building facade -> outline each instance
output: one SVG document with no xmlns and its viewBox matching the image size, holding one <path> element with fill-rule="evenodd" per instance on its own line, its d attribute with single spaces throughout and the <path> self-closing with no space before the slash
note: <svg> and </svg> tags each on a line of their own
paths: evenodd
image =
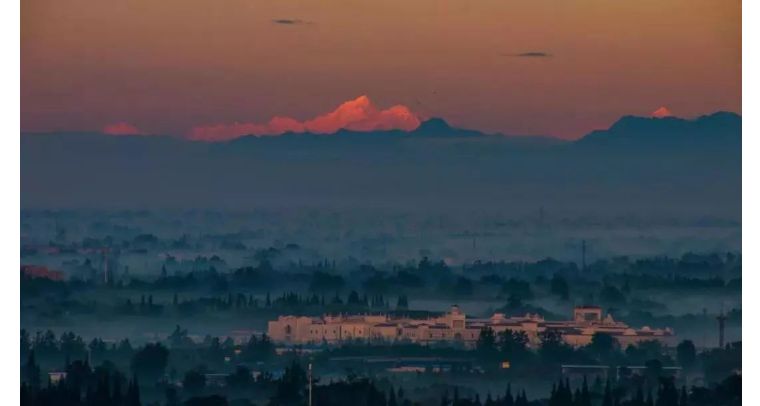
<svg viewBox="0 0 760 406">
<path fill-rule="evenodd" d="M 671 329 L 633 328 L 622 322 L 614 320 L 610 314 L 604 316 L 602 309 L 596 306 L 581 306 L 574 309 L 572 321 L 548 321 L 536 314 L 528 314 L 524 316 L 508 317 L 499 312 L 486 319 L 468 318 L 456 304 L 443 316 L 423 319 L 392 317 L 385 315 L 344 315 L 315 317 L 293 316 L 282 316 L 268 323 L 268 335 L 276 342 L 284 344 L 334 344 L 356 340 L 375 342 L 408 342 L 426 344 L 445 342 L 458 343 L 471 347 L 475 345 L 482 329 L 489 327 L 497 334 L 506 330 L 525 333 L 531 347 L 539 344 L 542 333 L 553 331 L 560 333 L 565 342 L 576 347 L 588 345 L 596 332 L 612 335 L 622 347 L 648 340 L 657 340 L 668 346 L 675 344 L 675 335 Z"/>
</svg>

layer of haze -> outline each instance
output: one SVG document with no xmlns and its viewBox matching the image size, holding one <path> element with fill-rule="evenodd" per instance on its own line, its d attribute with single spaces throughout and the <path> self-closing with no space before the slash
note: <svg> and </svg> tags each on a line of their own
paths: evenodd
<svg viewBox="0 0 760 406">
<path fill-rule="evenodd" d="M 457 126 L 515 134 L 546 134 L 573 139 L 593 129 L 606 127 L 624 114 L 646 115 L 663 105 L 676 116 L 691 116 L 721 110 L 740 112 L 741 26 L 739 1 L 692 0 L 652 1 L 427 1 L 351 1 L 165 0 L 159 1 L 29 0 L 22 2 L 22 33 L 21 124 L 23 131 L 96 130 L 118 122 L 147 133 L 187 134 L 192 128 L 232 123 L 267 123 L 272 117 L 285 116 L 303 120 L 318 116 L 359 95 L 368 94 L 379 107 L 403 105 L 423 117 L 441 116 Z"/>
</svg>

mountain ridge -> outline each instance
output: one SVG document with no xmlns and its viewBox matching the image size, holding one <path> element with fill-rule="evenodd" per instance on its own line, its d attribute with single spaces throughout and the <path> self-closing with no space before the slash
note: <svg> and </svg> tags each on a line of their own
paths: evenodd
<svg viewBox="0 0 760 406">
<path fill-rule="evenodd" d="M 741 132 L 739 115 L 720 113 L 693 120 L 671 119 L 622 118 L 611 128 L 593 133 L 580 141 L 569 142 L 525 136 L 502 136 L 460 130 L 436 119 L 423 125 L 419 133 L 400 131 L 364 133 L 343 130 L 335 135 L 291 134 L 274 137 L 246 137 L 224 142 L 190 141 L 168 136 L 109 136 L 91 133 L 49 134 L 45 136 L 21 136 L 22 207 L 248 207 L 292 205 L 335 207 L 393 207 L 456 210 L 494 209 L 526 211 L 538 207 L 615 212 L 630 210 L 709 213 L 720 212 L 735 216 L 741 209 Z M 713 185 L 707 191 L 705 181 Z"/>
<path fill-rule="evenodd" d="M 40 132 L 42 133 L 22 132 L 22 136 L 45 136 L 70 137 L 83 139 L 99 137 L 105 137 L 117 139 L 170 139 L 181 141 L 200 143 L 235 143 L 241 141 L 267 140 L 308 138 L 321 139 L 339 138 L 343 139 L 356 138 L 370 139 L 393 138 L 405 139 L 422 138 L 461 139 L 484 137 L 501 137 L 507 139 L 519 139 L 525 141 L 532 139 L 562 143 L 590 145 L 595 144 L 599 145 L 618 142 L 623 139 L 632 140 L 638 137 L 640 141 L 662 141 L 662 137 L 681 138 L 688 141 L 708 139 L 717 133 L 732 141 L 741 140 L 741 116 L 731 112 L 720 111 L 692 119 L 665 117 L 660 118 L 629 115 L 622 116 L 607 129 L 594 130 L 574 141 L 551 136 L 531 135 L 517 135 L 497 133 L 487 133 L 477 130 L 454 127 L 442 118 L 434 117 L 424 121 L 412 131 L 396 130 L 361 131 L 342 129 L 330 134 L 323 134 L 308 132 L 288 132 L 275 136 L 246 135 L 232 140 L 222 141 L 202 141 L 167 135 L 108 135 L 95 131 Z"/>
</svg>

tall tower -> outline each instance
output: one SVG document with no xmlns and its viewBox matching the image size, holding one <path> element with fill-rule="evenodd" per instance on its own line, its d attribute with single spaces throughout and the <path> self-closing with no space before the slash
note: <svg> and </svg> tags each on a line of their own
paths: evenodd
<svg viewBox="0 0 760 406">
<path fill-rule="evenodd" d="M 101 251 L 102 256 L 103 270 L 104 284 L 107 285 L 109 284 L 108 252 L 108 248 L 102 248 Z"/>
<path fill-rule="evenodd" d="M 312 366 L 312 363 L 309 363 L 308 366 L 308 406 L 312 406 L 313 404 L 313 397 L 312 393 L 313 389 Z"/>
<path fill-rule="evenodd" d="M 725 322 L 727 318 L 724 314 L 722 310 L 721 313 L 716 318 L 718 322 L 719 332 L 719 348 L 723 348 L 725 343 L 724 344 L 725 336 Z"/>
<path fill-rule="evenodd" d="M 581 250 L 582 262 L 582 270 L 585 271 L 586 267 L 586 239 L 582 240 Z"/>
</svg>

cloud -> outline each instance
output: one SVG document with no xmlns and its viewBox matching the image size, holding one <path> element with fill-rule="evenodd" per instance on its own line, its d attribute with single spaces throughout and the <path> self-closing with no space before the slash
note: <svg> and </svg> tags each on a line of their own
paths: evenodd
<svg viewBox="0 0 760 406">
<path fill-rule="evenodd" d="M 659 108 L 653 112 L 651 114 L 652 117 L 657 118 L 672 117 L 673 115 L 671 111 L 667 108 L 663 106 Z"/>
<path fill-rule="evenodd" d="M 309 132 L 321 134 L 330 134 L 342 129 L 357 131 L 396 130 L 412 131 L 420 125 L 420 118 L 405 106 L 401 105 L 396 105 L 384 110 L 376 107 L 368 97 L 363 95 L 357 98 L 343 103 L 334 110 L 330 112 L 305 121 L 300 121 L 292 118 L 277 116 L 262 124 L 254 123 L 239 123 L 208 125 L 194 127 L 187 135 L 189 139 L 208 141 L 222 141 L 234 139 L 246 135 L 266 136 L 279 135 L 288 132 Z"/>
<path fill-rule="evenodd" d="M 275 19 L 271 21 L 276 24 L 285 25 L 294 25 L 307 24 L 307 22 L 303 20 L 297 19 Z"/>
<path fill-rule="evenodd" d="M 134 126 L 126 122 L 117 122 L 119 123 L 108 124 L 102 128 L 102 133 L 110 135 L 140 135 L 144 134 L 141 130 Z"/>
<path fill-rule="evenodd" d="M 540 58 L 551 57 L 552 55 L 546 52 L 536 51 L 532 51 L 530 52 L 525 52 L 511 55 L 511 56 L 518 57 L 536 58 Z"/>
</svg>

